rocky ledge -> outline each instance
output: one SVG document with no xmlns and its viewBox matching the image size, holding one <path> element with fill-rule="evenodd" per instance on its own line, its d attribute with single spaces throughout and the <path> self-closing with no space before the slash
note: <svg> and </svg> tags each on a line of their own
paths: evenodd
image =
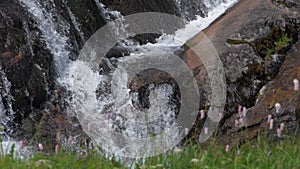
<svg viewBox="0 0 300 169">
<path fill-rule="evenodd" d="M 293 91 L 293 79 L 300 78 L 299 69 L 300 51 L 299 41 L 300 33 L 300 21 L 299 2 L 293 0 L 282 3 L 278 1 L 268 0 L 242 0 L 225 14 L 203 31 L 211 41 L 219 55 L 225 69 L 227 90 L 227 99 L 223 118 L 216 133 L 217 134 L 221 144 L 236 144 L 256 137 L 259 133 L 266 132 L 272 135 L 276 135 L 277 126 L 284 122 L 284 129 L 283 134 L 293 134 L 296 130 L 298 126 L 296 115 L 299 119 L 299 91 Z M 183 58 L 192 69 L 200 68 L 202 74 L 198 77 L 207 76 L 206 70 L 201 61 L 197 57 L 193 51 L 197 48 L 197 43 L 201 42 L 204 35 L 200 34 L 187 42 L 186 46 L 193 46 L 185 51 Z M 268 130 L 269 125 L 267 121 L 268 115 L 272 115 L 274 122 L 274 129 Z M 245 116 L 238 114 L 238 110 L 239 104 L 248 110 Z M 279 114 L 275 114 L 275 103 L 280 103 L 282 109 Z M 195 127 L 196 128 L 201 128 L 201 124 Z M 198 83 L 203 83 L 200 78 Z"/>
</svg>

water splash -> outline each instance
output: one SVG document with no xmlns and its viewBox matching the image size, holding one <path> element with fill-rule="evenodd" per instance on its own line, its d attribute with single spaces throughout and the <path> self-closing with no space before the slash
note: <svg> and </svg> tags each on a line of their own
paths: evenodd
<svg viewBox="0 0 300 169">
<path fill-rule="evenodd" d="M 77 20 L 77 19 L 69 7 L 68 6 L 66 7 L 69 15 L 71 19 L 72 23 L 74 26 L 76 30 L 79 34 L 82 41 L 85 42 L 86 40 L 84 33 L 82 32 L 80 28 L 81 28 L 80 22 L 79 24 Z"/>
<path fill-rule="evenodd" d="M 228 0 L 224 2 L 221 0 L 216 1 L 210 0 L 206 0 L 205 3 L 209 10 L 208 9 L 207 17 L 202 17 L 198 15 L 197 14 L 197 19 L 189 22 L 184 28 L 177 31 L 176 31 L 174 35 L 163 35 L 157 39 L 158 43 L 154 44 L 146 44 L 153 46 L 153 45 L 157 46 L 161 45 L 166 46 L 181 46 L 190 39 L 192 38 L 201 31 L 208 27 L 208 26 L 225 12 L 231 7 L 239 1 L 240 0 Z"/>
<path fill-rule="evenodd" d="M 110 127 L 128 136 L 141 137 L 146 137 L 154 133 L 154 134 L 167 129 L 173 122 L 175 118 L 175 104 L 169 100 L 174 91 L 173 87 L 167 84 L 157 86 L 151 85 L 147 88 L 150 92 L 149 97 L 150 107 L 143 113 L 149 114 L 148 118 L 155 117 L 158 112 L 165 114 L 155 123 L 144 125 L 135 125 L 139 118 L 124 118 L 124 112 L 130 112 L 126 116 L 135 115 L 142 112 L 130 109 L 134 107 L 133 102 L 138 100 L 138 93 L 131 92 L 128 86 L 127 72 L 115 71 L 114 66 L 110 66 L 111 70 L 108 74 L 100 74 L 92 69 L 88 64 L 82 61 L 77 61 L 71 62 L 69 58 L 71 45 L 70 46 L 69 33 L 70 25 L 58 13 L 55 8 L 55 4 L 50 0 L 19 0 L 20 3 L 28 10 L 35 20 L 41 32 L 47 46 L 54 56 L 58 77 L 58 81 L 72 93 L 72 99 L 70 102 L 70 110 L 76 112 L 79 119 L 82 117 L 82 114 L 87 113 L 93 118 L 103 121 Z M 153 44 L 149 43 L 142 46 L 137 46 L 129 41 L 121 45 L 133 47 L 131 48 L 140 49 L 127 57 L 116 59 L 116 63 L 128 62 L 134 64 L 140 56 L 150 57 L 153 53 L 150 51 L 160 52 L 170 52 L 171 47 L 180 47 L 189 39 L 211 24 L 217 18 L 225 12 L 225 11 L 239 0 L 227 0 L 224 4 L 222 0 L 215 1 L 206 0 L 205 4 L 208 10 L 207 17 L 203 18 L 198 15 L 196 20 L 189 22 L 184 29 L 179 30 L 173 35 L 163 35 L 157 39 L 158 43 Z M 114 25 L 121 28 L 123 34 L 127 25 L 122 22 L 123 16 L 117 11 L 111 11 L 105 8 L 105 6 L 98 1 L 100 0 L 95 0 L 97 7 L 108 22 L 117 18 L 121 20 L 120 24 Z M 80 25 L 71 11 L 68 7 L 68 12 L 75 27 L 76 31 L 80 32 L 83 40 L 84 35 L 80 30 Z M 116 77 L 117 85 L 113 88 L 118 89 L 111 93 L 111 83 L 112 77 Z M 117 146 L 119 144 L 114 142 L 109 134 L 105 138 L 110 145 Z M 166 140 L 166 142 L 171 142 L 174 140 Z M 181 5 L 181 0 L 176 1 Z M 120 31 L 120 28 L 115 29 Z M 0 110 L 2 105 L 0 103 Z"/>
<path fill-rule="evenodd" d="M 54 56 L 55 64 L 57 71 L 58 76 L 61 77 L 66 73 L 65 69 L 70 62 L 69 55 L 70 57 L 70 50 L 71 45 L 69 43 L 69 39 L 68 37 L 70 26 L 55 10 L 55 4 L 50 0 L 45 0 L 41 1 L 35 0 L 19 0 L 23 7 L 25 7 L 28 11 L 33 17 L 38 25 L 39 28 L 42 33 L 42 36 L 48 48 Z"/>
<path fill-rule="evenodd" d="M 15 114 L 14 109 L 13 111 L 12 104 L 13 98 L 10 91 L 11 89 L 11 84 L 8 80 L 4 71 L 3 72 L 1 65 L 0 68 L 0 81 L 2 85 L 1 86 L 0 90 L 1 94 L 0 101 L 0 126 L 10 126 L 10 122 L 11 124 L 13 122 L 13 118 Z M 4 138 L 5 138 L 9 137 L 7 135 L 11 134 L 13 131 L 11 128 L 7 127 L 6 132 L 7 133 L 2 133 Z"/>
</svg>

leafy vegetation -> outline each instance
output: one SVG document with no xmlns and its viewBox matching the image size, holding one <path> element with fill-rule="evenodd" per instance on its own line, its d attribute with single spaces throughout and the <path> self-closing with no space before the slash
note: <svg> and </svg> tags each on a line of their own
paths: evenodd
<svg viewBox="0 0 300 169">
<path fill-rule="evenodd" d="M 274 42 L 275 46 L 275 52 L 277 53 L 281 50 L 287 47 L 288 47 L 289 44 L 292 39 L 288 37 L 288 36 L 287 34 L 283 34 L 283 36 L 278 40 Z"/>
<path fill-rule="evenodd" d="M 224 169 L 247 169 L 251 168 L 268 169 L 282 169 L 286 168 L 291 169 L 300 169 L 300 140 L 293 138 L 285 138 L 285 140 L 278 143 L 270 142 L 260 136 L 255 142 L 249 142 L 244 144 L 240 147 L 231 147 L 228 153 L 225 149 L 225 147 L 212 143 L 209 146 L 195 145 L 196 144 L 185 146 L 181 149 L 176 149 L 164 155 L 150 158 L 145 161 L 145 163 L 136 163 L 133 168 L 147 168 L 152 169 L 156 168 L 185 169 L 197 169 L 201 168 Z M 82 169 L 115 169 L 119 168 L 123 169 L 127 168 L 114 160 L 109 160 L 100 155 L 96 152 L 90 152 L 88 156 L 80 155 L 76 154 L 69 151 L 65 152 L 61 151 L 59 153 L 50 155 L 40 154 L 35 155 L 31 159 L 25 160 L 14 159 L 12 155 L 2 155 L 0 158 L 0 169 L 8 169 L 12 168 L 17 169 L 43 169 L 47 168 L 64 169 L 73 169 L 77 168 Z"/>
<path fill-rule="evenodd" d="M 276 41 L 274 43 L 275 46 L 274 47 L 267 50 L 266 55 L 267 58 L 274 54 L 279 53 L 281 53 L 279 52 L 289 46 L 290 42 L 291 42 L 292 38 L 289 38 L 287 34 L 284 34 L 280 37 L 282 38 L 280 38 Z"/>
</svg>

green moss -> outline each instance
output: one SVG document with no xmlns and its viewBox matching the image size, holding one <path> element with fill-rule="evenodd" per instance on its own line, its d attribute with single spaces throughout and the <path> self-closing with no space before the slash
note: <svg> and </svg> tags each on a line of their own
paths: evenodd
<svg viewBox="0 0 300 169">
<path fill-rule="evenodd" d="M 283 49 L 287 47 L 288 47 L 289 43 L 291 42 L 292 38 L 289 38 L 287 34 L 283 34 L 281 38 L 274 42 L 275 46 L 275 52 L 277 53 L 281 51 Z"/>
<path fill-rule="evenodd" d="M 273 34 L 270 36 L 260 39 L 255 45 L 256 49 L 260 56 L 264 58 L 266 60 L 270 59 L 270 56 L 274 54 L 284 53 L 286 49 L 290 44 L 292 42 L 292 38 L 289 37 L 287 33 L 283 33 L 276 27 L 274 27 L 273 30 Z"/>
<path fill-rule="evenodd" d="M 270 56 L 274 54 L 274 50 L 272 49 L 268 49 L 266 53 L 266 59 L 270 59 L 268 58 L 272 57 Z"/>
<path fill-rule="evenodd" d="M 273 0 L 273 2 L 284 7 L 291 8 L 292 8 L 292 6 L 286 2 L 284 1 Z"/>
<path fill-rule="evenodd" d="M 225 41 L 229 44 L 234 45 L 244 44 L 247 44 L 248 42 L 244 40 L 239 40 L 231 39 L 227 39 L 227 41 Z"/>
</svg>

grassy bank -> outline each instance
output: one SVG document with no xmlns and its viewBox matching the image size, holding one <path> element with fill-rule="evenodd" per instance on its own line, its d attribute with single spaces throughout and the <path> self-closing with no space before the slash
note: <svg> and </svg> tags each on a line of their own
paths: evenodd
<svg viewBox="0 0 300 169">
<path fill-rule="evenodd" d="M 212 144 L 205 148 L 199 145 L 194 145 L 186 146 L 183 148 L 174 150 L 167 155 L 150 158 L 143 164 L 136 164 L 134 168 L 162 168 L 179 169 L 192 168 L 197 169 L 201 168 L 224 169 L 246 169 L 250 168 L 269 169 L 300 169 L 300 140 L 298 139 L 291 138 L 275 143 L 270 143 L 261 138 L 253 143 L 246 143 L 239 147 L 231 147 L 227 152 L 225 147 L 214 144 Z M 77 168 L 84 169 L 107 169 L 126 168 L 119 163 L 113 160 L 109 160 L 94 152 L 90 152 L 88 156 L 80 156 L 76 154 L 68 152 L 59 152 L 58 154 L 46 155 L 38 154 L 28 160 L 20 160 L 14 159 L 11 155 L 1 156 L 0 161 L 0 168 L 3 169 L 36 169 L 43 169 L 47 168 L 62 169 L 73 169 Z"/>
</svg>

